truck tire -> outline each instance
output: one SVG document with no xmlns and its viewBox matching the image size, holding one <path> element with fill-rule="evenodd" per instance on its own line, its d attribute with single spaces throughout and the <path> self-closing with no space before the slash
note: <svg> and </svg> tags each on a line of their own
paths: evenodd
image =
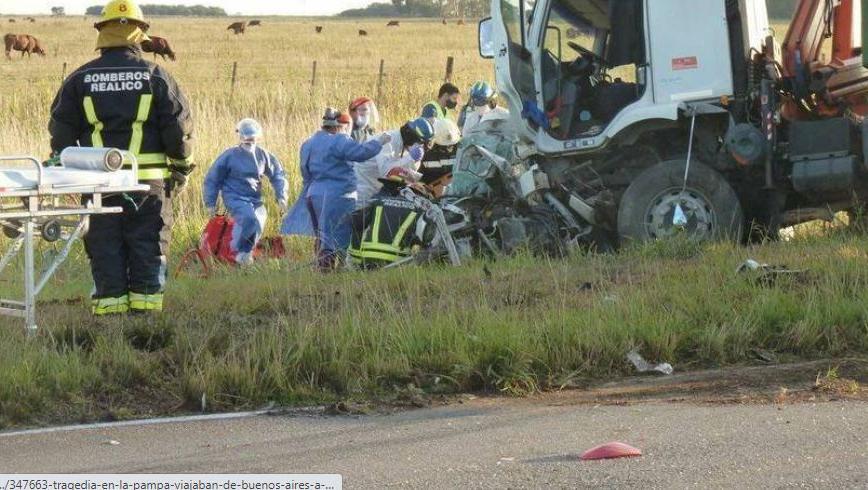
<svg viewBox="0 0 868 490">
<path fill-rule="evenodd" d="M 686 188 L 682 194 L 686 161 L 680 159 L 662 162 L 644 171 L 631 183 L 621 199 L 618 215 L 618 230 L 622 243 L 651 241 L 685 233 L 696 239 L 711 241 L 729 240 L 741 241 L 744 225 L 744 215 L 738 196 L 722 175 L 704 164 L 695 161 L 691 162 Z M 673 224 L 676 208 L 680 204 L 688 223 L 680 227 Z"/>
</svg>

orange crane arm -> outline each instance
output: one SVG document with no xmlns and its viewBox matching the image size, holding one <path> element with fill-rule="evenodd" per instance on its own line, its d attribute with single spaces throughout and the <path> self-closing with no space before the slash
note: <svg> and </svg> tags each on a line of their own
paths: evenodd
<svg viewBox="0 0 868 490">
<path fill-rule="evenodd" d="M 858 33 L 862 26 L 861 7 L 868 4 L 868 0 L 800 0 L 797 6 L 782 47 L 784 76 L 793 78 L 804 83 L 808 82 L 813 74 L 823 69 L 834 71 L 826 86 L 829 95 L 828 104 L 847 100 L 851 108 L 862 114 L 868 114 L 868 108 L 864 101 L 864 95 L 868 94 L 868 70 L 862 64 L 862 39 Z M 831 60 L 824 58 L 824 47 L 826 39 L 831 39 Z"/>
</svg>

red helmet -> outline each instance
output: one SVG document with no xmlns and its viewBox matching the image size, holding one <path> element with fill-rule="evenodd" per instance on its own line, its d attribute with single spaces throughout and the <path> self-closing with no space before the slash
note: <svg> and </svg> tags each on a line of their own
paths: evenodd
<svg viewBox="0 0 868 490">
<path fill-rule="evenodd" d="M 368 103 L 372 102 L 372 99 L 371 99 L 367 97 L 358 97 L 351 102 L 349 106 L 349 110 L 352 111 L 356 110 L 359 107 Z"/>
<path fill-rule="evenodd" d="M 401 179 L 408 179 L 410 176 L 410 171 L 403 167 L 393 167 L 387 172 L 386 177 L 388 179 L 398 178 Z"/>
</svg>

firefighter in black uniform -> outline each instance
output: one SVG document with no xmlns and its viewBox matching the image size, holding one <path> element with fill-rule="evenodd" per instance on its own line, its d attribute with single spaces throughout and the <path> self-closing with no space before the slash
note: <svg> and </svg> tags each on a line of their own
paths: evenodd
<svg viewBox="0 0 868 490">
<path fill-rule="evenodd" d="M 138 311 L 162 311 L 166 275 L 166 257 L 172 223 L 172 196 L 183 187 L 192 168 L 192 121 L 189 105 L 173 78 L 160 66 L 142 59 L 140 43 L 148 39 L 145 33 L 148 27 L 141 10 L 132 0 L 113 0 L 104 7 L 101 20 L 94 26 L 99 32 L 97 46 L 101 53 L 98 58 L 82 66 L 67 78 L 53 102 L 49 126 L 53 156 L 70 146 L 119 148 L 134 154 L 138 160 L 138 180 L 152 187 L 148 193 L 109 196 L 103 200 L 103 205 L 123 207 L 123 213 L 93 216 L 84 242 L 90 261 L 95 286 L 92 301 L 92 312 L 97 315 Z"/>
<path fill-rule="evenodd" d="M 422 185 L 408 183 L 400 168 L 394 170 L 385 178 L 379 179 L 383 184 L 381 191 L 373 196 L 368 206 L 353 213 L 351 217 L 352 230 L 349 254 L 351 261 L 355 266 L 368 270 L 383 267 L 407 259 L 412 255 L 414 246 L 419 244 L 416 235 L 416 227 L 418 219 L 424 219 L 424 211 L 418 208 L 409 200 L 401 195 L 401 190 L 409 186 L 413 191 L 427 198 L 431 197 Z"/>
</svg>

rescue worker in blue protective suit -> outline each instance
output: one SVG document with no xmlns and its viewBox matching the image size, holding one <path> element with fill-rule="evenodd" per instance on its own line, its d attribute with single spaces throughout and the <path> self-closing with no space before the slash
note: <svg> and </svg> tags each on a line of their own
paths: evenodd
<svg viewBox="0 0 868 490">
<path fill-rule="evenodd" d="M 285 219 L 281 231 L 289 235 L 311 235 L 317 237 L 317 265 L 322 272 L 333 270 L 342 260 L 350 241 L 351 227 L 349 217 L 355 208 L 356 200 L 356 178 L 353 169 L 356 163 L 371 159 L 381 151 L 384 144 L 391 140 L 386 133 L 362 143 L 351 140 L 352 121 L 350 117 L 332 108 L 327 108 L 322 120 L 321 129 L 302 145 L 300 153 L 300 164 L 304 185 L 298 201 Z"/>
<path fill-rule="evenodd" d="M 262 200 L 262 177 L 267 177 L 271 183 L 282 215 L 287 212 L 287 183 L 283 167 L 276 157 L 257 145 L 263 134 L 262 126 L 256 121 L 248 118 L 239 122 L 236 129 L 240 140 L 240 144 L 225 151 L 216 159 L 205 178 L 204 187 L 204 202 L 211 216 L 215 216 L 218 194 L 221 194 L 224 205 L 235 222 L 230 246 L 236 254 L 236 262 L 243 265 L 252 263 L 254 250 L 262 234 L 267 216 L 267 212 Z"/>
</svg>

